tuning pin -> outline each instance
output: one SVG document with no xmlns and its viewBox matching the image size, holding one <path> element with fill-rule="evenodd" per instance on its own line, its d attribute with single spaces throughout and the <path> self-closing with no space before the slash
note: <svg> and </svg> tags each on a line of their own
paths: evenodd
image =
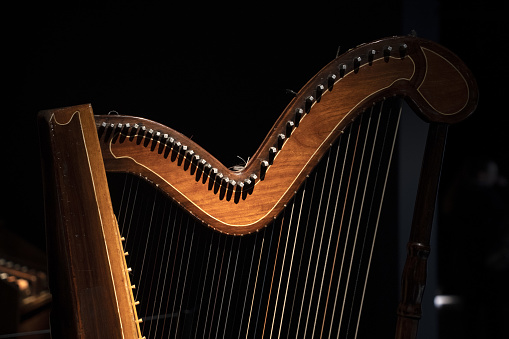
<svg viewBox="0 0 509 339">
<path fill-rule="evenodd" d="M 287 121 L 286 128 L 286 135 L 290 136 L 295 126 L 295 123 L 292 121 Z"/>
<path fill-rule="evenodd" d="M 221 183 L 223 179 L 224 175 L 220 172 L 218 172 L 215 177 L 215 181 L 219 183 Z"/>
<path fill-rule="evenodd" d="M 167 158 L 175 143 L 175 139 L 173 137 L 169 137 L 168 135 L 168 139 L 167 137 L 165 144 L 164 157 Z"/>
<path fill-rule="evenodd" d="M 107 127 L 107 123 L 105 122 L 101 122 L 103 123 L 99 126 L 98 127 L 98 134 L 99 138 L 101 138 Z"/>
<path fill-rule="evenodd" d="M 235 184 L 232 190 L 233 191 L 234 189 L 234 202 L 237 203 L 240 201 L 240 198 L 243 193 L 245 185 L 243 181 L 241 181 Z"/>
<path fill-rule="evenodd" d="M 270 147 L 269 150 L 269 161 L 268 159 L 269 165 L 272 165 L 274 160 L 277 153 L 277 151 L 276 147 Z"/>
<path fill-rule="evenodd" d="M 325 87 L 321 84 L 317 86 L 316 91 L 316 102 L 320 102 L 322 95 L 325 89 Z"/>
<path fill-rule="evenodd" d="M 385 46 L 383 51 L 384 59 L 387 63 L 389 61 L 390 55 L 391 57 L 392 47 L 390 46 Z"/>
<path fill-rule="evenodd" d="M 181 157 L 185 157 L 186 154 L 188 150 L 188 146 L 184 145 L 182 145 L 179 150 L 179 153 Z"/>
<path fill-rule="evenodd" d="M 222 183 L 220 183 L 223 188 L 227 189 L 229 188 L 230 182 L 231 180 L 227 177 L 222 177 L 221 182 Z"/>
<path fill-rule="evenodd" d="M 345 76 L 347 67 L 346 64 L 343 63 L 338 66 L 339 70 L 339 74 L 340 78 L 343 78 Z"/>
<path fill-rule="evenodd" d="M 328 77 L 328 90 L 331 91 L 332 91 L 334 84 L 337 78 L 336 74 L 330 74 Z"/>
<path fill-rule="evenodd" d="M 256 174 L 252 173 L 249 178 L 251 181 L 253 185 L 254 185 L 256 181 L 258 178 L 258 176 Z"/>
<path fill-rule="evenodd" d="M 125 123 L 127 124 L 124 124 L 122 131 L 122 132 L 124 135 L 128 135 L 128 131 L 131 127 L 130 123 Z"/>
<path fill-rule="evenodd" d="M 354 66 L 354 71 L 356 74 L 359 70 L 361 61 L 361 57 L 360 56 L 355 58 L 354 58 L 353 62 Z"/>
<path fill-rule="evenodd" d="M 129 134 L 129 139 L 131 142 L 137 133 L 140 127 L 139 124 L 135 123 L 132 127 Z"/>
<path fill-rule="evenodd" d="M 139 145 L 144 137 L 147 130 L 146 127 L 147 126 L 141 125 L 139 129 L 138 128 L 137 139 L 136 143 Z"/>
<path fill-rule="evenodd" d="M 286 138 L 285 134 L 282 134 L 282 133 L 278 135 L 277 144 L 277 148 L 280 150 L 282 147 Z"/>
<path fill-rule="evenodd" d="M 308 96 L 305 100 L 305 112 L 308 113 L 309 113 L 312 106 L 315 100 L 316 99 L 312 96 Z"/>
<path fill-rule="evenodd" d="M 295 117 L 294 122 L 296 127 L 298 127 L 301 120 L 304 114 L 304 112 L 302 108 L 297 108 L 295 111 Z"/>
<path fill-rule="evenodd" d="M 372 64 L 374 60 L 374 57 L 376 53 L 376 50 L 372 49 L 368 52 L 368 61 L 369 65 L 373 65 Z"/>
<path fill-rule="evenodd" d="M 260 180 L 264 180 L 265 179 L 265 175 L 267 170 L 269 166 L 269 165 L 268 161 L 265 160 L 261 162 L 260 175 Z"/>
<path fill-rule="evenodd" d="M 399 46 L 400 59 L 401 57 L 402 59 L 406 56 L 408 47 L 407 44 L 404 43 Z"/>
</svg>

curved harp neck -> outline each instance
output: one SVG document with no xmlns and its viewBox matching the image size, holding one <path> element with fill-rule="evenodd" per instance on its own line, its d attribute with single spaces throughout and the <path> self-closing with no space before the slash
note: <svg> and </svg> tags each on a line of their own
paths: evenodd
<svg viewBox="0 0 509 339">
<path fill-rule="evenodd" d="M 97 116 L 96 120 L 101 133 L 103 154 L 107 171 L 126 171 L 138 174 L 153 182 L 204 222 L 225 233 L 240 234 L 250 233 L 263 227 L 277 215 L 332 143 L 358 115 L 386 97 L 399 96 L 405 97 L 423 119 L 434 122 L 451 123 L 464 119 L 475 109 L 477 98 L 476 85 L 470 72 L 454 54 L 435 43 L 409 36 L 388 38 L 362 45 L 343 54 L 327 65 L 301 89 L 284 111 L 245 168 L 239 171 L 229 170 L 204 149 L 176 131 L 154 122 L 123 116 Z"/>
</svg>

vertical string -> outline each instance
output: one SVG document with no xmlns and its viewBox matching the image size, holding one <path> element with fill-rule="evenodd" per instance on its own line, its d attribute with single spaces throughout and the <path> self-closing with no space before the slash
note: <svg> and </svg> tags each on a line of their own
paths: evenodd
<svg viewBox="0 0 509 339">
<path fill-rule="evenodd" d="M 175 334 L 175 336 L 177 336 L 179 328 L 180 321 L 180 317 L 182 313 L 182 304 L 185 293 L 184 294 L 185 291 L 187 279 L 189 267 L 190 257 L 191 259 L 191 253 L 193 246 L 194 234 L 195 229 L 195 225 L 193 222 L 193 228 L 192 226 L 190 245 L 188 251 L 187 261 L 185 267 L 184 280 L 182 286 L 183 286 L 178 309 L 177 314 Z M 189 227 L 189 219 L 188 217 L 186 228 L 186 238 L 187 236 L 187 231 Z M 179 272 L 179 281 L 180 279 L 180 270 Z M 178 286 L 178 282 L 177 280 L 177 284 Z"/>
<path fill-rule="evenodd" d="M 280 318 L 279 328 L 278 335 L 278 339 L 280 338 L 281 334 L 281 330 L 283 322 L 286 305 L 287 298 L 290 281 L 291 274 L 292 270 L 296 244 L 299 233 L 299 229 L 302 212 L 305 195 L 306 195 L 307 178 L 304 183 L 304 188 L 303 186 L 301 201 L 299 209 L 299 213 L 297 217 L 296 231 L 293 243 L 291 259 L 290 260 L 290 265 L 288 274 L 288 278 L 286 284 L 285 291 L 282 308 L 282 312 Z M 292 207 L 292 218 L 293 216 L 293 205 Z"/>
<path fill-rule="evenodd" d="M 205 278 L 202 287 L 201 295 L 198 310 L 195 332 L 194 338 L 197 338 L 198 330 L 198 324 L 200 323 L 202 307 L 205 291 L 208 274 L 208 270 L 210 266 L 209 264 L 211 256 L 212 246 L 214 242 L 214 233 L 211 234 L 211 239 L 210 244 L 208 250 L 207 261 L 205 267 L 205 272 L 203 277 Z"/>
<path fill-rule="evenodd" d="M 286 238 L 283 253 L 282 262 L 280 270 L 279 279 L 278 279 L 276 296 L 274 310 L 272 316 L 272 320 L 270 330 L 270 338 L 272 338 L 274 326 L 275 319 L 277 312 L 277 307 L 279 299 L 280 290 L 282 277 L 285 267 L 286 257 L 289 239 L 291 228 L 293 216 L 294 208 L 295 204 L 293 199 L 291 203 L 292 204 L 290 212 L 290 216 L 288 224 L 288 227 L 286 227 Z M 284 216 L 281 222 L 281 232 L 284 226 Z M 286 205 L 284 210 L 286 212 Z M 293 255 L 293 250 L 292 253 Z"/>
<path fill-rule="evenodd" d="M 152 224 L 154 213 L 154 208 L 155 210 L 157 191 L 154 195 L 154 202 L 153 202 L 150 216 L 149 225 L 148 231 L 146 237 L 145 246 L 143 252 L 142 260 L 142 264 L 139 275 L 138 282 L 137 286 L 140 286 L 142 280 L 144 268 L 145 260 L 147 253 L 151 230 L 152 228 Z M 140 289 L 139 287 L 136 291 L 136 294 L 135 299 L 138 299 L 138 296 Z"/>
<path fill-rule="evenodd" d="M 234 267 L 233 277 L 232 278 L 232 282 L 230 285 L 230 292 L 226 309 L 227 310 L 226 317 L 225 316 L 226 320 L 224 327 L 222 338 L 226 338 L 226 329 L 228 325 L 229 314 L 230 308 L 235 282 L 238 261 L 242 238 L 239 238 Z"/>
<path fill-rule="evenodd" d="M 342 222 L 340 222 L 339 227 L 336 244 L 333 257 L 332 265 L 328 287 L 326 300 L 324 309 L 323 318 L 322 324 L 320 332 L 320 338 L 322 338 L 325 321 L 327 312 L 330 293 L 330 289 L 332 285 L 333 276 L 337 255 L 337 253 L 341 231 Z M 340 202 L 340 192 L 342 191 L 343 179 L 345 173 L 345 169 L 348 152 L 350 141 L 350 137 L 351 133 L 348 133 L 345 149 L 344 156 L 342 163 L 341 174 L 338 188 L 336 194 L 336 202 L 333 215 L 331 224 L 335 226 L 335 221 L 338 210 L 337 209 Z M 338 152 L 340 147 L 338 145 Z M 348 183 L 350 182 L 348 179 Z M 344 208 L 343 211 L 344 214 Z"/>
<path fill-rule="evenodd" d="M 333 310 L 332 317 L 331 322 L 330 320 L 329 338 L 332 333 L 335 315 L 337 307 L 337 298 L 339 293 L 339 289 L 342 275 L 344 262 L 347 247 L 345 243 L 341 260 L 340 269 L 338 281 L 336 288 L 334 302 L 332 310 Z M 343 223 L 345 220 L 345 215 L 347 203 L 347 197 L 350 191 L 350 187 L 354 165 L 353 159 L 350 167 L 349 176 L 347 182 L 346 193 L 341 216 L 340 223 L 340 233 L 343 227 Z M 338 235 L 334 257 L 333 266 L 333 273 L 336 260 L 337 251 L 339 247 L 340 238 Z M 357 133 L 353 151 L 353 157 L 354 159 L 357 152 L 357 147 L 358 143 L 359 133 Z M 346 238 L 348 239 L 350 231 L 350 224 L 349 224 L 346 231 Z M 341 310 L 339 327 L 341 327 L 342 311 Z M 361 125 L 359 123 L 358 129 L 360 133 L 360 131 Z M 350 132 L 349 134 L 349 140 L 350 142 Z M 339 335 L 339 329 L 338 327 L 338 337 Z M 348 146 L 349 142 L 348 142 L 347 147 L 348 151 Z"/>
<path fill-rule="evenodd" d="M 274 228 L 275 223 L 274 222 L 269 225 L 270 229 L 270 237 L 267 248 L 267 253 L 266 251 L 267 256 L 265 264 L 265 268 L 263 272 L 263 277 L 260 287 L 256 286 L 255 292 L 257 288 L 258 289 L 263 292 L 266 285 L 265 285 L 267 277 L 267 273 L 269 270 L 269 262 L 270 258 L 269 254 L 270 254 L 272 247 L 272 243 L 274 234 L 275 226 Z M 255 338 L 259 327 L 258 328 L 258 323 L 260 319 L 260 315 L 262 315 L 262 307 L 263 299 L 259 298 L 258 308 L 258 312 L 256 314 L 256 320 L 254 326 L 253 338 L 254 336 Z M 252 315 L 251 313 L 250 316 Z"/>
<path fill-rule="evenodd" d="M 319 307 L 320 303 L 322 294 L 323 284 L 325 277 L 326 269 L 328 262 L 329 255 L 329 251 L 334 229 L 334 221 L 329 225 L 326 224 L 327 219 L 329 210 L 329 206 L 331 201 L 331 197 L 333 189 L 333 185 L 335 178 L 337 163 L 338 160 L 341 141 L 341 138 L 337 146 L 330 187 L 327 202 L 327 206 L 322 227 L 324 227 L 324 233 L 327 225 L 330 229 L 325 256 L 324 267 L 320 281 L 320 287 L 318 293 L 318 302 L 317 304 Z M 312 333 L 315 333 L 316 324 L 319 312 L 315 312 L 315 316 L 313 324 L 313 329 Z M 340 183 L 337 191 L 339 195 L 342 179 L 344 166 L 341 171 L 340 178 Z M 337 208 L 338 198 L 336 201 L 334 211 L 335 212 Z M 320 243 L 320 249 L 321 247 L 321 241 Z M 315 275 L 316 278 L 316 272 Z"/>
<path fill-rule="evenodd" d="M 171 268 L 170 278 L 170 282 L 168 288 L 167 287 L 168 293 L 166 298 L 165 309 L 164 315 L 171 314 L 173 310 L 169 310 L 170 298 L 173 284 L 174 280 L 174 273 L 178 250 L 180 246 L 180 241 L 182 221 L 182 215 L 180 215 L 180 221 L 177 229 L 177 217 L 174 218 L 173 229 L 174 233 L 176 229 L 177 235 L 175 241 L 176 245 L 175 246 Z M 166 328 L 166 322 L 168 317 L 164 316 L 163 319 L 162 328 L 161 330 L 163 333 Z M 171 259 L 171 247 L 168 253 L 168 259 Z M 172 241 L 173 243 L 173 238 Z"/>
<path fill-rule="evenodd" d="M 302 262 L 304 255 L 304 251 L 301 251 L 299 260 L 298 269 L 295 281 L 300 283 L 300 274 L 302 266 Z M 309 230 L 309 226 L 312 208 L 312 204 L 309 204 L 308 206 L 305 230 Z M 311 190 L 311 194 L 310 201 L 312 202 L 314 198 L 315 188 L 316 187 L 317 175 L 314 175 L 313 184 Z M 295 288 L 292 300 L 292 304 L 290 308 L 292 311 L 295 310 L 295 303 L 297 299 L 297 288 Z M 300 300 L 301 300 L 301 305 L 299 309 L 298 318 L 298 324 L 300 323 L 301 314 L 304 300 L 303 296 Z M 291 329 L 293 313 L 289 320 L 288 329 Z M 305 232 L 303 241 L 305 244 L 307 237 L 307 232 Z M 287 333 L 287 339 L 290 338 L 290 330 Z M 299 328 L 297 324 L 297 329 Z"/>
<path fill-rule="evenodd" d="M 307 286 L 309 275 L 309 271 L 312 263 L 311 262 L 313 256 L 313 252 L 315 243 L 316 232 L 318 228 L 318 218 L 316 218 L 315 226 L 314 228 L 312 242 L 310 252 L 307 269 L 304 287 L 304 291 L 303 298 L 304 300 L 307 290 Z M 325 183 L 325 179 L 322 184 L 322 188 L 320 192 L 319 202 L 318 207 L 318 211 L 315 217 L 319 215 L 321 207 Z M 299 331 L 301 320 L 302 310 L 304 306 L 302 302 L 297 328 L 297 334 Z M 309 318 L 309 307 L 306 319 L 304 331 L 304 337 L 306 336 L 308 320 Z M 327 156 L 327 160 L 325 172 L 325 177 L 327 174 L 328 167 L 330 156 L 330 148 Z M 312 296 L 314 286 L 312 286 L 311 295 L 310 299 Z M 311 301 L 308 306 L 311 307 Z M 315 277 L 316 275 L 316 269 L 315 271 Z M 313 283 L 314 285 L 314 280 Z"/>
<path fill-rule="evenodd" d="M 144 282 L 144 286 L 147 286 L 148 290 L 148 296 L 150 297 L 152 294 L 152 289 L 155 280 L 156 287 L 155 285 L 155 294 L 153 298 L 156 300 L 159 292 L 159 285 L 162 271 L 161 267 L 156 271 L 156 265 L 152 265 L 152 276 L 149 283 Z M 158 241 L 155 247 L 155 256 L 159 258 L 159 248 L 162 242 Z M 159 227 L 159 234 L 158 239 L 166 238 L 167 233 L 168 229 L 166 227 L 166 235 L 162 238 L 163 227 Z M 152 303 L 152 309 L 150 314 L 150 318 L 154 318 L 154 310 L 157 303 Z M 148 332 L 151 333 L 151 329 L 153 321 L 150 321 Z M 165 253 L 166 241 L 164 241 L 163 246 L 162 253 Z M 145 320 L 142 327 L 145 328 L 147 322 Z M 148 311 L 149 304 L 147 304 L 147 315 L 149 314 Z M 157 275 L 157 279 L 155 279 L 156 273 Z"/>
<path fill-rule="evenodd" d="M 138 199 L 137 200 L 139 185 L 139 180 L 137 180 L 136 185 L 135 192 L 132 203 L 131 210 L 127 227 L 127 230 L 125 234 L 124 233 L 124 227 L 126 218 L 125 216 L 123 226 L 122 233 L 123 234 L 124 234 L 125 241 L 124 243 L 127 244 L 130 237 L 129 238 L 132 223 L 135 206 Z M 131 194 L 131 190 L 133 179 L 131 181 L 131 188 L 130 186 L 128 201 L 127 206 L 129 206 L 129 198 Z M 126 206 L 126 215 L 128 210 Z"/>
<path fill-rule="evenodd" d="M 349 271 L 347 281 L 347 292 L 348 290 L 348 284 L 350 280 L 351 274 L 353 267 L 353 260 L 356 253 L 357 241 L 361 225 L 361 217 L 363 214 L 366 194 L 368 183 L 368 178 L 366 178 L 364 182 L 364 186 L 362 190 L 362 195 L 359 210 L 357 222 L 356 231 L 352 253 Z M 372 117 L 372 110 L 369 117 L 368 128 L 366 132 L 366 137 L 363 148 L 360 167 L 364 166 L 364 158 L 366 149 L 367 139 L 369 132 L 369 127 L 371 123 Z M 354 303 L 352 300 L 350 307 L 349 319 L 347 327 L 347 335 L 348 335 L 350 327 L 351 322 L 350 322 L 353 311 Z M 368 164 L 367 173 L 369 177 L 371 167 L 374 149 L 373 147 Z M 352 295 L 355 296 L 357 287 L 357 284 L 358 274 L 353 285 L 353 290 Z M 375 131 L 375 142 L 378 132 L 378 124 L 381 119 L 377 119 L 377 123 Z M 362 256 L 364 244 L 363 242 L 360 252 Z M 359 177 L 357 183 L 357 185 L 359 181 Z M 361 171 L 359 169 L 359 174 Z"/>
<path fill-rule="evenodd" d="M 371 263 L 375 242 L 377 232 L 379 224 L 382 208 L 389 172 L 390 167 L 392 160 L 394 149 L 396 142 L 397 132 L 399 129 L 399 124 L 401 113 L 402 106 L 400 102 L 397 114 L 395 132 L 393 136 L 392 141 L 390 147 L 390 151 L 387 164 L 384 168 L 385 170 L 385 174 L 383 178 L 382 177 L 383 183 L 382 192 L 378 207 L 378 211 L 376 211 L 376 217 L 373 240 L 371 244 L 368 261 L 366 278 L 365 278 L 362 291 L 362 295 L 360 305 L 360 309 L 358 315 L 355 333 L 355 338 L 357 337 L 364 300 L 366 289 Z M 382 159 L 380 159 L 377 170 L 377 179 L 379 174 L 381 171 Z M 384 137 L 382 148 L 384 150 L 386 141 L 387 134 Z M 385 131 L 387 131 L 390 120 L 389 118 Z M 370 206 L 370 216 L 372 206 Z M 392 115 L 392 109 L 390 113 Z"/>
<path fill-rule="evenodd" d="M 156 293 L 156 300 L 159 299 L 159 303 L 158 304 L 154 302 L 154 306 L 152 311 L 152 315 L 153 314 L 161 315 L 161 310 L 163 303 L 163 293 L 162 289 L 166 287 L 166 282 L 167 276 L 168 266 L 170 262 L 170 254 L 173 242 L 173 234 L 174 228 L 171 228 L 172 232 L 171 237 L 169 243 L 169 248 L 170 249 L 166 250 L 166 246 L 168 238 L 168 233 L 170 230 L 170 223 L 173 219 L 174 223 L 176 218 L 172 219 L 173 213 L 173 204 L 170 204 L 170 208 L 167 219 L 166 232 L 164 239 L 163 249 L 162 253 L 165 253 L 165 259 L 166 264 L 165 268 L 160 270 L 160 274 L 164 273 L 164 277 L 162 282 L 161 293 L 160 297 L 158 298 Z M 158 317 L 156 321 L 155 326 L 154 332 L 157 333 L 160 318 Z M 159 277 L 158 284 L 155 290 L 159 291 L 159 285 L 160 279 Z M 149 333 L 151 333 L 152 323 L 152 321 L 149 329 Z M 157 304 L 158 308 L 157 313 L 154 312 Z"/>
<path fill-rule="evenodd" d="M 248 338 L 249 331 L 250 327 L 251 319 L 256 291 L 256 287 L 257 285 L 259 272 L 261 263 L 262 255 L 264 248 L 265 237 L 263 237 L 262 240 L 259 259 L 258 262 L 255 279 L 254 286 L 250 307 L 246 332 L 246 339 Z M 240 339 L 240 334 L 239 337 Z"/>
<path fill-rule="evenodd" d="M 218 316 L 218 321 L 216 327 L 216 332 L 215 337 L 216 339 L 219 332 L 219 324 L 221 320 L 221 318 L 223 307 L 225 293 L 228 282 L 228 273 L 229 273 L 231 257 L 232 253 L 233 241 L 232 241 L 230 242 L 231 246 L 228 252 L 228 260 L 227 260 L 225 276 L 223 283 L 222 282 L 223 287 L 222 292 L 222 296 L 220 299 L 219 311 Z M 218 284 L 218 288 L 219 290 L 219 286 Z"/>
<path fill-rule="evenodd" d="M 121 198 L 117 215 L 118 215 L 118 217 L 119 227 L 121 222 L 120 233 L 122 235 L 123 235 L 125 225 L 126 215 L 128 208 L 129 199 L 132 187 L 132 179 L 131 181 L 131 185 L 129 185 L 129 192 L 127 196 L 127 197 L 124 196 L 126 195 L 127 181 L 129 176 L 128 175 L 124 175 L 124 182 L 122 191 Z M 126 204 L 125 211 L 123 211 L 124 203 L 124 198 L 126 198 L 127 198 L 125 204 Z M 123 218 L 120 218 L 121 215 L 124 215 Z"/>
</svg>

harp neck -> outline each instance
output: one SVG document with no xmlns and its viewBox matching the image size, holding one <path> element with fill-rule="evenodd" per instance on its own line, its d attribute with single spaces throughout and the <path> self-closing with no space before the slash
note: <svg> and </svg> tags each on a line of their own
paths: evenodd
<svg viewBox="0 0 509 339">
<path fill-rule="evenodd" d="M 143 176 L 158 186 L 204 222 L 225 233 L 244 234 L 259 230 L 277 215 L 326 151 L 328 147 L 358 115 L 386 97 L 403 96 L 424 120 L 439 123 L 453 123 L 463 119 L 473 112 L 477 101 L 476 86 L 470 71 L 454 54 L 437 44 L 413 37 L 392 37 L 359 46 L 345 53 L 327 65 L 303 87 L 287 107 L 246 166 L 240 171 L 231 171 L 201 147 L 176 131 L 151 121 L 123 116 L 97 116 L 96 121 L 100 131 L 102 150 L 107 170 L 131 172 Z"/>
</svg>

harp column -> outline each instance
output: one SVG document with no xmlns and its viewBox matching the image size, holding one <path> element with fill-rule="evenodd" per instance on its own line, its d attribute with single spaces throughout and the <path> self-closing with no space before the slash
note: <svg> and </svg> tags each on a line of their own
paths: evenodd
<svg viewBox="0 0 509 339">
<path fill-rule="evenodd" d="M 141 337 L 129 277 L 117 224 L 111 204 L 104 166 L 101 155 L 93 113 L 90 105 L 77 106 L 39 112 L 39 125 L 43 165 L 49 276 L 50 289 L 54 297 L 51 318 L 52 338 L 137 338 Z"/>
</svg>

